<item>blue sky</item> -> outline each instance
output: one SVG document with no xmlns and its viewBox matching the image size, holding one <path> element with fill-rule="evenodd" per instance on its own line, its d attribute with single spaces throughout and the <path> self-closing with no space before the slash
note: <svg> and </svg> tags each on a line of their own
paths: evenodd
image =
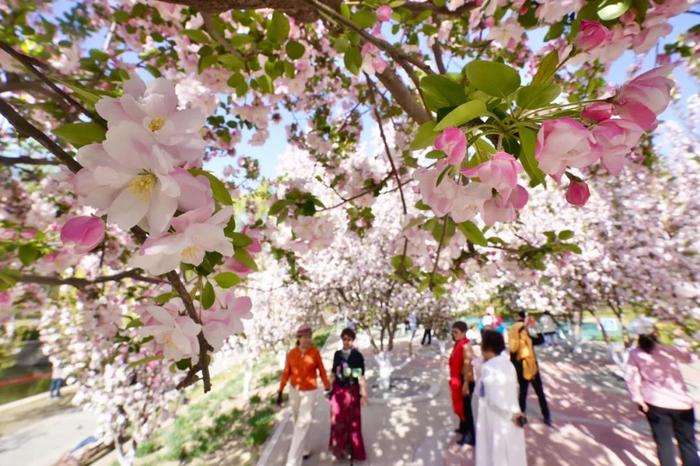
<svg viewBox="0 0 700 466">
<path fill-rule="evenodd" d="M 270 137 L 263 146 L 251 146 L 247 142 L 252 134 L 250 131 L 244 132 L 242 141 L 236 148 L 237 155 L 251 156 L 259 160 L 262 175 L 266 177 L 274 177 L 277 172 L 276 168 L 279 160 L 287 149 L 286 133 L 285 126 L 292 120 L 287 111 L 280 112 L 283 117 L 281 122 L 277 124 L 271 124 L 269 129 Z M 617 85 L 622 84 L 627 78 L 627 71 L 637 57 L 629 50 L 613 65 L 607 77 L 609 83 Z M 661 40 L 660 50 L 665 43 L 673 42 L 679 35 L 697 24 L 697 17 L 690 14 L 683 14 L 674 18 L 670 21 L 673 26 L 673 32 Z M 681 67 L 677 67 L 673 74 L 682 94 L 686 97 L 693 93 L 698 92 L 698 83 Z M 220 175 L 226 165 L 235 164 L 236 159 L 227 157 L 216 159 L 206 164 L 206 168 Z M 546 28 L 528 32 L 532 44 L 535 48 L 540 44 L 546 32 Z M 92 47 L 101 48 L 104 41 L 105 32 L 99 32 L 86 44 L 88 48 Z M 654 67 L 655 52 L 651 51 L 644 57 L 642 72 Z M 73 2 L 66 0 L 59 0 L 54 7 L 54 12 L 58 15 L 67 10 Z M 372 120 L 366 116 L 365 121 L 366 125 L 362 137 L 365 142 L 371 133 L 367 130 L 371 125 Z M 670 108 L 660 116 L 664 119 L 674 118 L 674 109 Z"/>
</svg>

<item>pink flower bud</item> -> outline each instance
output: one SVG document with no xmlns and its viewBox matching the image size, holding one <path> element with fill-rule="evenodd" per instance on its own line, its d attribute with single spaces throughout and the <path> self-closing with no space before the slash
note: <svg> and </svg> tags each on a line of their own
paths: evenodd
<svg viewBox="0 0 700 466">
<path fill-rule="evenodd" d="M 582 181 L 578 181 L 572 180 L 569 185 L 566 195 L 566 200 L 571 204 L 577 206 L 582 206 L 586 204 L 590 196 L 590 192 L 588 187 L 586 183 Z"/>
<path fill-rule="evenodd" d="M 393 12 L 393 9 L 388 5 L 381 5 L 376 11 L 376 15 L 377 19 L 381 22 L 389 21 Z"/>
<path fill-rule="evenodd" d="M 60 237 L 64 244 L 72 243 L 75 244 L 75 251 L 79 253 L 86 253 L 93 249 L 103 241 L 105 233 L 105 225 L 101 218 L 90 216 L 78 216 L 67 221 L 62 227 Z"/>
<path fill-rule="evenodd" d="M 582 117 L 587 120 L 595 122 L 600 122 L 607 119 L 611 118 L 614 112 L 614 105 L 610 103 L 604 102 L 596 102 L 586 106 L 583 110 Z"/>
<path fill-rule="evenodd" d="M 588 51 L 601 46 L 609 42 L 612 36 L 612 32 L 607 28 L 596 21 L 582 20 L 581 23 L 580 29 L 576 37 L 576 46 L 583 51 Z"/>
<path fill-rule="evenodd" d="M 443 151 L 447 156 L 446 162 L 451 165 L 456 166 L 460 165 L 466 154 L 466 148 L 467 142 L 466 137 L 460 129 L 451 127 L 444 129 L 440 135 L 435 140 L 434 148 Z"/>
</svg>

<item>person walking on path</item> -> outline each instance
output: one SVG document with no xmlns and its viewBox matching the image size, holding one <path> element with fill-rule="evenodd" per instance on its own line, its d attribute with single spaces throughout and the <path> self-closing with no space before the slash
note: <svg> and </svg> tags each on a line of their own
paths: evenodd
<svg viewBox="0 0 700 466">
<path fill-rule="evenodd" d="M 422 338 L 421 345 L 425 346 L 426 345 L 431 345 L 432 335 L 432 323 L 429 316 L 423 324 L 424 328 L 424 333 Z"/>
<path fill-rule="evenodd" d="M 365 376 L 365 365 L 363 355 L 353 346 L 356 336 L 355 331 L 347 327 L 341 333 L 343 348 L 335 352 L 330 376 L 332 388 L 330 393 L 331 407 L 331 430 L 329 442 L 329 448 L 335 457 L 341 459 L 348 458 L 361 461 L 367 460 L 362 433 L 361 412 L 361 406 L 366 407 L 368 403 L 367 386 Z"/>
<path fill-rule="evenodd" d="M 449 361 L 450 377 L 449 381 L 453 410 L 460 420 L 457 431 L 460 435 L 458 445 L 474 445 L 475 440 L 474 433 L 474 422 L 471 403 L 472 395 L 474 388 L 474 372 L 472 364 L 473 352 L 466 336 L 467 326 L 463 321 L 457 321 L 452 325 L 451 336 L 455 343 Z"/>
<path fill-rule="evenodd" d="M 289 351 L 280 383 L 277 399 L 278 406 L 282 405 L 282 393 L 288 381 L 290 382 L 290 399 L 294 421 L 294 430 L 291 444 L 288 454 L 286 466 L 299 466 L 303 459 L 310 457 L 310 453 L 306 448 L 306 438 L 312 419 L 312 414 L 316 400 L 317 388 L 317 378 L 319 374 L 326 390 L 330 390 L 330 383 L 319 352 L 312 344 L 312 329 L 308 326 L 301 326 L 297 332 L 298 342 L 296 347 Z"/>
<path fill-rule="evenodd" d="M 557 342 L 557 325 L 555 320 L 550 311 L 545 311 L 539 320 L 539 324 L 542 329 L 545 341 L 546 346 L 551 347 L 556 346 Z"/>
<path fill-rule="evenodd" d="M 505 351 L 505 342 L 503 336 L 496 330 L 484 330 L 482 334 L 481 351 L 484 362 L 481 366 L 479 378 L 477 382 L 478 410 L 476 429 L 475 466 L 526 466 L 527 462 L 524 429 L 526 418 L 520 410 L 517 398 L 518 385 L 516 372 Z"/>
<path fill-rule="evenodd" d="M 535 352 L 534 345 L 542 343 L 544 339 L 538 331 L 534 340 L 530 335 L 530 331 L 536 332 L 536 327 L 530 322 L 526 323 L 528 317 L 526 311 L 519 311 L 518 320 L 511 328 L 508 335 L 508 339 L 512 361 L 517 373 L 519 386 L 519 402 L 522 412 L 525 413 L 529 385 L 532 384 L 538 399 L 545 424 L 551 427 L 551 417 L 545 395 Z"/>
<path fill-rule="evenodd" d="M 413 341 L 413 337 L 414 338 L 417 331 L 418 323 L 418 319 L 415 311 L 412 311 L 408 316 L 408 328 L 410 332 L 411 337 L 411 341 Z"/>
<path fill-rule="evenodd" d="M 55 360 L 52 366 L 52 370 L 50 388 L 50 398 L 61 398 L 60 390 L 63 385 L 64 381 L 63 367 L 60 361 Z"/>
<path fill-rule="evenodd" d="M 657 447 L 657 452 L 661 466 L 676 466 L 676 453 L 673 441 L 674 436 L 679 446 L 683 466 L 700 466 L 700 461 L 695 435 L 695 423 L 693 403 L 681 374 L 679 363 L 691 363 L 691 354 L 676 347 L 659 343 L 658 336 L 653 319 L 642 317 L 632 322 L 630 326 L 632 332 L 638 335 L 638 345 L 630 353 L 625 372 L 625 380 L 632 399 L 647 418 Z"/>
</svg>

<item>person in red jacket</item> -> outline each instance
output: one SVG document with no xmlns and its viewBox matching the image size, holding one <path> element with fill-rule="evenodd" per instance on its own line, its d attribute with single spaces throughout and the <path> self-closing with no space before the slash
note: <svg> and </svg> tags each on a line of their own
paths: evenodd
<svg viewBox="0 0 700 466">
<path fill-rule="evenodd" d="M 285 366 L 280 383 L 277 400 L 279 406 L 282 402 L 282 393 L 288 381 L 290 382 L 290 398 L 294 421 L 294 430 L 286 466 L 299 466 L 303 460 L 310 456 L 310 452 L 306 449 L 306 438 L 312 419 L 313 410 L 317 397 L 317 378 L 319 374 L 326 390 L 330 390 L 330 383 L 319 352 L 312 344 L 312 329 L 308 326 L 301 326 L 297 332 L 298 342 L 297 346 L 288 353 Z"/>
<path fill-rule="evenodd" d="M 474 421 L 471 404 L 471 397 L 475 386 L 473 369 L 472 365 L 473 353 L 466 335 L 468 327 L 463 321 L 457 321 L 452 326 L 451 335 L 455 344 L 449 359 L 450 377 L 449 381 L 453 410 L 460 420 L 459 427 L 456 432 L 460 434 L 459 445 L 475 445 Z"/>
</svg>

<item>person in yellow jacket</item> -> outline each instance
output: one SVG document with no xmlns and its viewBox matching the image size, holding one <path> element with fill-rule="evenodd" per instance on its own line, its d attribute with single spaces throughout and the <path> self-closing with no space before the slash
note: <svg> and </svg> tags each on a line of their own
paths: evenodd
<svg viewBox="0 0 700 466">
<path fill-rule="evenodd" d="M 530 330 L 537 330 L 537 326 L 533 319 L 530 323 L 526 311 L 520 311 L 517 322 L 509 329 L 508 342 L 511 355 L 511 360 L 515 367 L 519 385 L 519 404 L 522 412 L 526 413 L 526 403 L 529 384 L 532 384 L 538 399 L 545 424 L 551 427 L 551 417 L 544 392 L 534 346 L 542 343 L 544 339 L 541 332 L 537 332 L 537 336 L 535 340 L 530 336 Z"/>
</svg>

